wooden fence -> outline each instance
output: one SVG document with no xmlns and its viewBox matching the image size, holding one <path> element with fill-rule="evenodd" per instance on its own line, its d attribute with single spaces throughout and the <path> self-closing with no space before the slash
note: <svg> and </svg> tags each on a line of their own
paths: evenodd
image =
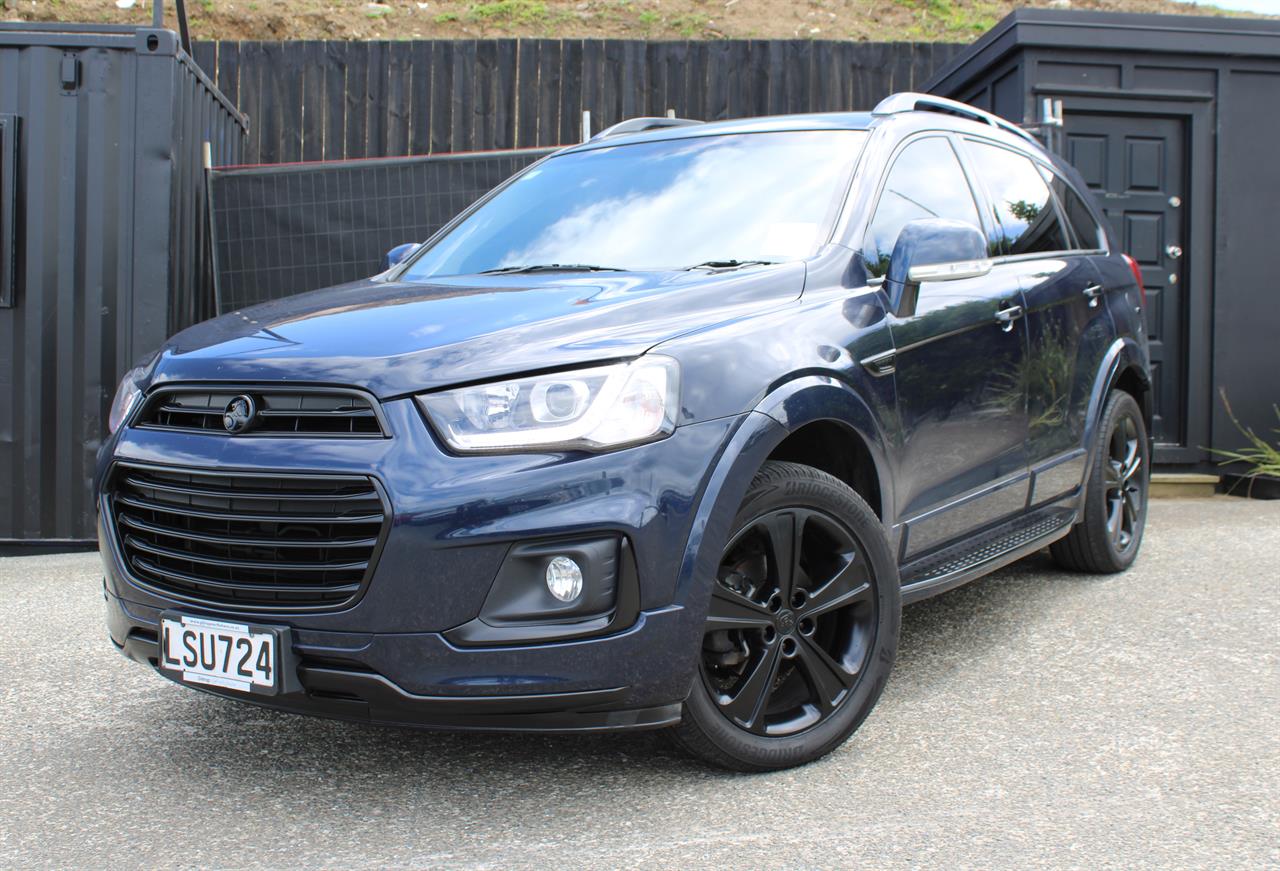
<svg viewBox="0 0 1280 871">
<path fill-rule="evenodd" d="M 866 109 L 888 93 L 916 88 L 936 69 L 964 48 L 961 44 L 738 40 L 649 42 L 629 40 L 489 40 L 333 42 L 205 42 L 194 45 L 195 59 L 251 121 L 245 159 L 254 164 L 551 146 L 580 140 L 582 111 L 590 110 L 595 130 L 636 115 L 660 115 L 673 108 L 679 116 L 706 120 L 797 112 Z"/>
</svg>

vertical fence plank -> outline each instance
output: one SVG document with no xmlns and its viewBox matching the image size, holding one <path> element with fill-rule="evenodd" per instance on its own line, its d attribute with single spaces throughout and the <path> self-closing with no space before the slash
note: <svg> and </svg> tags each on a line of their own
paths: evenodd
<svg viewBox="0 0 1280 871">
<path fill-rule="evenodd" d="M 432 70 L 432 116 L 430 126 L 431 153 L 444 153 L 452 150 L 453 66 L 453 42 L 447 40 L 433 41 Z"/>
<path fill-rule="evenodd" d="M 347 80 L 347 56 L 348 42 L 325 42 L 321 52 L 312 52 L 316 63 L 323 63 L 326 101 L 324 113 L 323 160 L 343 159 L 346 155 Z"/>
<path fill-rule="evenodd" d="M 453 53 L 452 100 L 451 150 L 461 152 L 475 151 L 475 144 L 472 108 L 474 104 L 474 92 L 473 88 L 476 66 L 476 43 L 472 41 L 460 41 L 455 44 Z"/>
<path fill-rule="evenodd" d="M 368 43 L 351 42 L 346 45 L 346 81 L 344 98 L 346 117 L 344 158 L 367 157 L 367 105 L 369 101 L 368 88 Z"/>
<path fill-rule="evenodd" d="M 216 84 L 219 90 L 235 105 L 239 98 L 240 51 L 241 47 L 239 41 L 227 41 L 218 43 L 216 78 Z"/>
<path fill-rule="evenodd" d="M 216 85 L 218 42 L 195 42 L 192 47 L 192 58 L 196 64 L 209 78 L 215 80 Z"/>
<path fill-rule="evenodd" d="M 474 137 L 473 150 L 492 150 L 495 146 L 495 99 L 497 68 L 497 43 L 492 40 L 477 42 L 476 62 L 471 99 Z"/>
<path fill-rule="evenodd" d="M 494 100 L 491 147 L 497 149 L 509 149 L 515 147 L 515 119 L 516 67 L 517 46 L 515 39 L 502 39 L 496 43 L 496 61 L 493 73 L 494 83 Z"/>
<path fill-rule="evenodd" d="M 522 39 L 518 41 L 516 67 L 516 115 L 515 119 L 516 131 L 515 143 L 517 148 L 529 148 L 536 145 L 538 129 L 538 59 L 540 47 L 543 41 L 535 39 Z"/>
<path fill-rule="evenodd" d="M 294 44 L 288 47 L 297 54 L 301 72 L 302 128 L 302 161 L 323 160 L 327 103 L 326 71 L 323 62 L 323 44 L 316 41 L 307 41 Z"/>
<path fill-rule="evenodd" d="M 722 41 L 700 45 L 704 53 L 704 64 L 706 72 L 706 102 L 704 119 L 708 121 L 724 120 L 730 117 L 729 104 L 730 77 L 733 73 L 730 45 Z"/>
<path fill-rule="evenodd" d="M 582 42 L 582 58 L 580 70 L 581 86 L 581 96 L 580 111 L 588 111 L 592 113 L 591 125 L 593 134 L 603 129 L 602 102 L 602 87 L 604 63 L 604 44 L 602 40 L 589 39 Z M 571 141 L 578 141 L 576 136 Z"/>
<path fill-rule="evenodd" d="M 579 39 L 566 39 L 561 42 L 561 68 L 562 72 L 559 107 L 559 133 L 554 142 L 543 143 L 549 145 L 571 144 L 579 141 L 582 135 L 581 122 L 583 107 L 583 42 Z"/>
<path fill-rule="evenodd" d="M 285 42 L 280 44 L 280 50 L 276 76 L 273 83 L 277 91 L 280 126 L 277 136 L 280 143 L 278 151 L 284 161 L 299 161 L 303 159 L 303 148 L 305 124 L 305 110 L 303 84 L 304 65 L 303 44 L 296 42 Z"/>
<path fill-rule="evenodd" d="M 368 51 L 368 98 L 366 106 L 366 137 L 367 147 L 364 157 L 384 156 L 390 153 L 388 138 L 393 109 L 388 99 L 390 71 L 390 43 L 383 41 L 371 41 L 364 44 Z"/>
<path fill-rule="evenodd" d="M 240 47 L 240 63 L 238 79 L 238 92 L 237 107 L 249 118 L 249 128 L 245 143 L 246 163 L 262 162 L 260 144 L 261 119 L 258 111 L 261 99 L 261 76 L 264 65 L 261 60 L 262 42 L 241 42 Z"/>
<path fill-rule="evenodd" d="M 538 123 L 538 133 L 537 146 L 548 146 L 558 144 L 560 125 L 560 108 L 562 88 L 561 69 L 562 43 L 557 40 L 548 40 L 543 42 L 539 54 Z"/>
<path fill-rule="evenodd" d="M 410 120 L 412 92 L 411 65 L 412 43 L 398 39 L 388 45 L 387 108 L 387 123 L 386 146 L 379 156 L 404 156 L 410 154 Z"/>
<path fill-rule="evenodd" d="M 411 79 L 410 89 L 411 93 L 409 154 L 424 155 L 431 151 L 430 128 L 433 88 L 432 78 L 433 66 L 432 59 L 433 43 L 423 40 L 415 40 L 411 45 L 411 57 L 410 61 Z"/>
</svg>

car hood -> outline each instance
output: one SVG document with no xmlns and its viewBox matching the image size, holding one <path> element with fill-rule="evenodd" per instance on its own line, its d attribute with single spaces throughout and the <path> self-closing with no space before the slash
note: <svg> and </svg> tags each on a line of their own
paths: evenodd
<svg viewBox="0 0 1280 871">
<path fill-rule="evenodd" d="M 329 383 L 362 387 L 384 398 L 515 373 L 635 356 L 676 335 L 754 314 L 798 298 L 804 286 L 805 264 L 791 263 L 726 272 L 601 273 L 483 276 L 444 279 L 431 284 L 390 282 L 376 278 L 254 306 L 196 325 L 176 335 L 162 348 L 150 382 L 232 381 Z"/>
</svg>

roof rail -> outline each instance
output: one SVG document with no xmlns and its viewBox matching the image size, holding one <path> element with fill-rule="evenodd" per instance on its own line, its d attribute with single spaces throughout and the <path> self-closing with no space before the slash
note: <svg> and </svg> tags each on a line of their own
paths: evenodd
<svg viewBox="0 0 1280 871">
<path fill-rule="evenodd" d="M 1034 136 L 1014 123 L 998 116 L 957 101 L 931 95 L 911 92 L 902 92 L 891 95 L 880 102 L 871 113 L 876 116 L 884 116 L 913 111 L 930 111 L 960 116 L 1005 130 L 1038 145 L 1040 144 Z"/>
<path fill-rule="evenodd" d="M 633 134 L 661 128 L 668 128 L 681 127 L 702 124 L 703 122 L 695 120 L 670 117 L 638 117 L 622 121 L 603 130 L 591 137 L 590 141 L 596 141 L 617 136 Z"/>
</svg>

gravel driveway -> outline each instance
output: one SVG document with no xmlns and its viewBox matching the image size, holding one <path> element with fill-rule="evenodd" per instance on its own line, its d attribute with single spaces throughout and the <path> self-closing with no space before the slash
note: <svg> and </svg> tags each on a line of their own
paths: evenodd
<svg viewBox="0 0 1280 871">
<path fill-rule="evenodd" d="M 116 655 L 104 635 L 96 554 L 0 559 L 0 867 L 270 866 L 691 867 L 791 868 L 796 867 L 1280 867 L 1280 504 L 1223 498 L 1153 503 L 1143 555 L 1127 575 L 1099 578 L 1061 573 L 1041 554 L 979 582 L 906 609 L 899 664 L 879 705 L 853 741 L 824 761 L 779 775 L 732 776 L 689 762 L 652 735 L 575 737 L 467 736 L 362 727 L 279 714 L 187 691 Z"/>
</svg>

